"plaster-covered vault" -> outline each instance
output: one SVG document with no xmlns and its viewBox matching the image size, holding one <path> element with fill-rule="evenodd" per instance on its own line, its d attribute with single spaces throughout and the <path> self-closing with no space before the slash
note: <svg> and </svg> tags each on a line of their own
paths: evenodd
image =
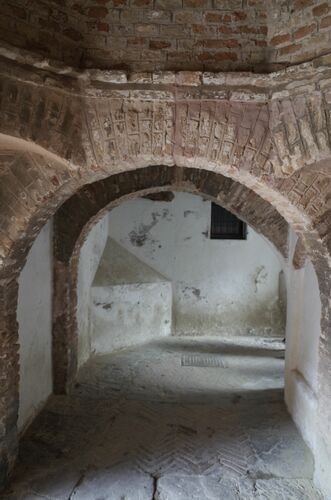
<svg viewBox="0 0 331 500">
<path fill-rule="evenodd" d="M 112 2 L 112 6 L 67 4 L 63 7 L 37 2 L 25 7 L 19 2 L 5 2 L 1 7 L 5 28 L 2 32 L 0 106 L 1 112 L 0 135 L 0 339 L 0 484 L 5 483 L 13 468 L 17 454 L 17 425 L 19 378 L 17 307 L 18 279 L 32 244 L 44 224 L 54 215 L 54 255 L 53 346 L 54 392 L 63 392 L 73 385 L 77 364 L 76 291 L 79 250 L 90 228 L 111 207 L 131 197 L 172 190 L 201 194 L 235 213 L 268 239 L 285 258 L 299 268 L 310 258 L 317 275 L 322 312 L 318 365 L 318 383 L 313 451 L 315 458 L 315 481 L 330 499 L 331 337 L 330 321 L 331 183 L 331 88 L 329 3 L 307 2 L 238 2 L 230 13 L 218 2 L 184 2 L 175 2 L 170 12 L 162 1 L 136 2 L 133 9 L 124 2 Z M 128 47 L 136 43 L 147 51 L 134 49 L 126 51 L 110 48 L 114 37 Z M 229 69 L 255 69 L 256 73 L 210 73 Z M 288 241 L 289 227 L 295 234 L 292 251 Z M 77 23 L 86 27 L 87 33 L 77 30 Z M 188 39 L 176 38 L 178 32 L 187 34 Z M 282 67 L 307 61 L 287 69 Z M 47 28 L 47 41 L 42 35 Z M 175 37 L 176 48 L 171 56 Z"/>
</svg>

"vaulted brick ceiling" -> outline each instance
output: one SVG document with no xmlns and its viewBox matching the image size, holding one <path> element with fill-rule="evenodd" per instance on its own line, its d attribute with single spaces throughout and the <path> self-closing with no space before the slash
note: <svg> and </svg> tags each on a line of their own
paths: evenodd
<svg viewBox="0 0 331 500">
<path fill-rule="evenodd" d="M 149 71 L 154 70 L 241 70 L 270 71 L 286 65 L 306 61 L 331 51 L 331 0 L 324 0 L 93 0 L 33 0 L 28 2 L 23 0 L 4 0 L 0 6 L 0 36 L 3 41 L 21 48 L 28 49 L 75 66 Z"/>
</svg>

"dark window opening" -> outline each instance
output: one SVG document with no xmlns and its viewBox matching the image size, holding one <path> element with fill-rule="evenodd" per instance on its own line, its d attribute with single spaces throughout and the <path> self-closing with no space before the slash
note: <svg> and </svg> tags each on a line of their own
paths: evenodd
<svg viewBox="0 0 331 500">
<path fill-rule="evenodd" d="M 247 224 L 239 219 L 234 215 L 222 207 L 212 202 L 211 209 L 211 222 L 210 239 L 232 239 L 247 240 Z"/>
</svg>

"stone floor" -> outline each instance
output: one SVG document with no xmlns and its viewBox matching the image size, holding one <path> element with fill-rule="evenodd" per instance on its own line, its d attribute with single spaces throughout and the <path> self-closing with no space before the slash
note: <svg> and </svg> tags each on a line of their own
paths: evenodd
<svg viewBox="0 0 331 500">
<path fill-rule="evenodd" d="M 313 459 L 285 409 L 282 399 L 283 373 L 283 345 L 278 342 L 257 342 L 242 338 L 239 344 L 213 339 L 170 338 L 91 359 L 82 369 L 72 395 L 53 397 L 22 439 L 19 460 L 12 483 L 2 499 L 135 500 L 208 500 L 225 499 L 305 500 L 322 498 L 312 485 Z"/>
</svg>

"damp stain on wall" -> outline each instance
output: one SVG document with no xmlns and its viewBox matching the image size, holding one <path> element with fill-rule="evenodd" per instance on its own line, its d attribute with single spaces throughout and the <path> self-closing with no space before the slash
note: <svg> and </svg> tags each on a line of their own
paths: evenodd
<svg viewBox="0 0 331 500">
<path fill-rule="evenodd" d="M 133 230 L 129 232 L 129 239 L 132 245 L 136 247 L 141 247 L 145 245 L 147 241 L 151 242 L 154 244 L 159 242 L 151 238 L 149 233 L 158 223 L 161 219 L 171 221 L 173 217 L 169 213 L 169 209 L 164 209 L 160 212 L 151 212 L 152 221 L 148 224 L 144 223 L 139 223 Z"/>
</svg>

